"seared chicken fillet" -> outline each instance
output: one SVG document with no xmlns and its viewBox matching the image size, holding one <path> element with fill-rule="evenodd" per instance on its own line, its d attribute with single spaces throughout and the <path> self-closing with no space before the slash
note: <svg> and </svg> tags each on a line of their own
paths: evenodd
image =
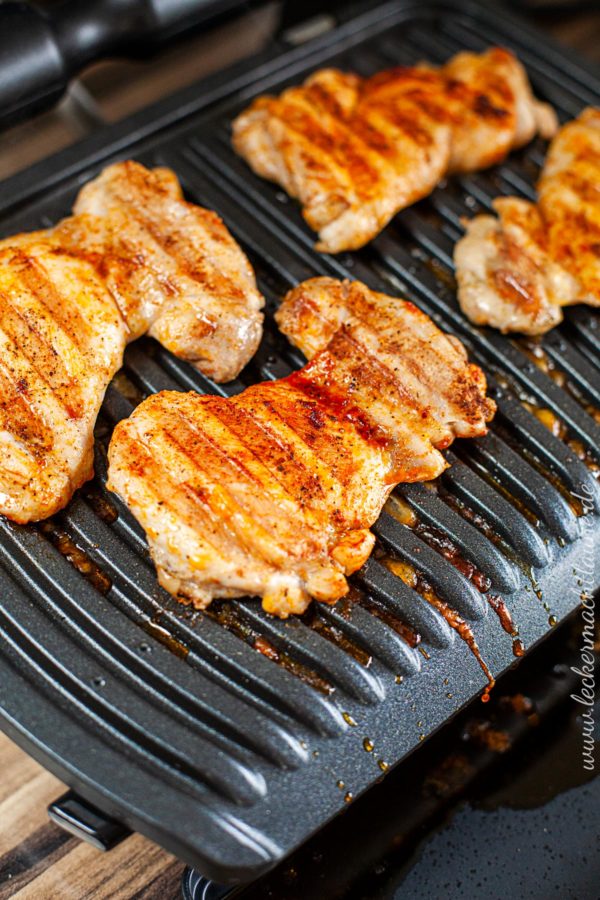
<svg viewBox="0 0 600 900">
<path fill-rule="evenodd" d="M 45 518 L 66 505 L 74 490 L 93 475 L 93 428 L 108 383 L 121 365 L 127 329 L 111 295 L 91 264 L 64 251 L 51 235 L 41 232 L 19 237 L 14 244 L 4 240 L 0 246 L 0 512 L 19 523 Z"/>
<path fill-rule="evenodd" d="M 360 247 L 383 228 L 395 213 L 429 193 L 446 171 L 450 150 L 450 129 L 425 112 L 418 99 L 438 90 L 437 77 L 425 71 L 407 69 L 391 98 L 385 90 L 373 88 L 372 99 L 366 92 L 365 82 L 354 75 L 332 70 L 322 70 L 311 76 L 302 87 L 289 88 L 280 98 L 260 98 L 233 123 L 234 146 L 258 174 L 277 182 L 292 196 L 300 200 L 306 222 L 321 236 L 317 248 L 330 253 Z"/>
<path fill-rule="evenodd" d="M 587 108 L 577 118 L 560 129 L 550 146 L 538 186 L 538 205 L 547 230 L 548 252 L 551 259 L 565 268 L 579 283 L 578 301 L 596 306 L 600 305 L 600 108 Z"/>
<path fill-rule="evenodd" d="M 48 231 L 14 236 L 0 243 L 0 512 L 19 523 L 45 518 L 66 505 L 74 490 L 93 475 L 93 428 L 108 383 L 120 367 L 126 343 L 148 331 L 173 352 L 216 380 L 231 380 L 253 354 L 262 334 L 262 301 L 249 262 L 216 214 L 184 202 L 175 174 L 165 169 L 149 171 L 135 162 L 113 164 L 81 191 L 76 204 L 77 214 Z"/>
<path fill-rule="evenodd" d="M 576 303 L 600 305 L 600 110 L 587 109 L 577 119 L 561 128 L 551 145 L 538 187 L 539 201 L 535 204 L 513 197 L 499 198 L 493 204 L 499 218 L 481 214 L 467 223 L 465 236 L 457 243 L 454 254 L 460 306 L 475 324 L 487 324 L 506 332 L 513 331 L 531 335 L 543 334 L 563 320 L 562 307 Z"/>
<path fill-rule="evenodd" d="M 286 295 L 275 316 L 280 330 L 311 360 L 323 349 L 331 350 L 341 334 L 355 345 L 358 357 L 362 352 L 365 372 L 376 366 L 386 379 L 390 393 L 382 393 L 382 416 L 376 415 L 377 424 L 393 433 L 397 426 L 387 417 L 391 412 L 390 399 L 397 394 L 398 420 L 403 418 L 413 436 L 420 436 L 438 448 L 445 448 L 457 437 L 473 437 L 485 432 L 485 424 L 493 415 L 496 405 L 487 397 L 485 376 L 479 367 L 469 363 L 464 346 L 458 339 L 441 331 L 430 318 L 411 302 L 373 291 L 360 282 L 321 277 L 305 281 Z M 349 394 L 366 389 L 369 379 L 360 380 L 358 367 L 353 373 L 354 380 L 348 387 Z M 427 480 L 421 475 L 412 478 L 403 475 L 397 481 Z"/>
<path fill-rule="evenodd" d="M 578 299 L 578 283 L 566 270 L 549 256 L 546 228 L 536 205 L 514 197 L 496 199 L 493 205 L 498 217 L 483 215 L 476 217 L 468 223 L 465 236 L 457 243 L 454 253 L 460 305 L 463 311 L 475 324 L 492 326 L 504 332 L 514 331 L 532 335 L 544 333 L 563 319 L 562 306 Z"/>
<path fill-rule="evenodd" d="M 74 208 L 76 215 L 58 226 L 59 239 L 79 255 L 83 255 L 96 265 L 119 306 L 133 339 L 146 332 L 179 357 L 190 362 L 206 375 L 219 382 L 233 380 L 254 354 L 261 339 L 264 301 L 258 290 L 251 265 L 216 213 L 185 201 L 177 178 L 169 169 L 149 170 L 132 160 L 111 165 L 80 191 Z"/>
<path fill-rule="evenodd" d="M 528 143 L 538 134 L 545 138 L 553 137 L 558 126 L 557 117 L 551 106 L 535 99 L 524 68 L 515 55 L 503 48 L 491 48 L 484 53 L 461 52 L 451 59 L 441 70 L 444 80 L 444 94 L 440 111 L 452 126 L 450 172 L 470 172 L 485 168 L 502 161 L 511 150 L 517 149 Z"/>
<path fill-rule="evenodd" d="M 435 478 L 447 466 L 440 451 L 457 436 L 483 435 L 496 407 L 485 395 L 485 377 L 477 367 L 469 364 L 461 343 L 442 334 L 427 317 L 410 304 L 371 292 L 363 285 L 324 278 L 311 280 L 292 291 L 284 301 L 279 322 L 312 359 L 303 369 L 280 381 L 253 386 L 231 399 L 163 391 L 143 402 L 129 419 L 117 424 L 109 450 L 109 487 L 118 492 L 144 527 L 161 584 L 174 595 L 205 608 L 215 597 L 262 596 L 265 610 L 282 617 L 305 610 L 311 598 L 333 603 L 348 591 L 347 577 L 367 560 L 375 540 L 370 530 L 395 483 Z M 368 326 L 360 316 L 373 314 Z"/>
<path fill-rule="evenodd" d="M 286 90 L 280 97 L 261 96 L 233 122 L 233 145 L 258 174 L 280 184 L 290 195 L 300 200 L 307 223 L 320 234 L 317 248 L 331 253 L 361 247 L 380 231 L 395 213 L 427 195 L 447 172 L 464 172 L 488 166 L 502 159 L 511 148 L 521 146 L 539 132 L 549 137 L 555 130 L 554 111 L 534 99 L 525 72 L 516 58 L 506 50 L 492 49 L 483 54 L 461 53 L 440 69 L 424 66 L 394 68 L 367 79 L 333 69 L 316 71 L 303 85 Z"/>
</svg>

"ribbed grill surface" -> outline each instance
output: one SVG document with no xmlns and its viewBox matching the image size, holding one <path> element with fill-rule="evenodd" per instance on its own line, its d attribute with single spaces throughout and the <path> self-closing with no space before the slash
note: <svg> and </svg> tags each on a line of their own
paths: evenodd
<svg viewBox="0 0 600 900">
<path fill-rule="evenodd" d="M 149 165 L 169 165 L 177 172 L 190 199 L 218 211 L 251 258 L 270 309 L 266 334 L 258 355 L 235 383 L 218 387 L 148 339 L 128 347 L 123 372 L 109 388 L 97 430 L 96 479 L 52 522 L 27 528 L 0 522 L 0 671 L 5 728 L 46 764 L 104 809 L 153 837 L 218 879 L 253 877 L 295 846 L 485 686 L 486 677 L 464 639 L 471 634 L 494 676 L 513 661 L 513 639 L 489 608 L 505 599 L 525 648 L 578 605 L 581 591 L 595 588 L 583 566 L 584 548 L 598 538 L 597 518 L 581 515 L 580 498 L 589 496 L 600 511 L 600 496 L 592 465 L 600 443 L 599 316 L 583 307 L 567 312 L 565 322 L 535 347 L 471 325 L 457 309 L 451 256 L 462 218 L 488 208 L 495 195 L 513 193 L 529 197 L 546 148 L 538 141 L 493 170 L 449 181 L 427 200 L 397 216 L 387 230 L 361 252 L 334 257 L 316 254 L 296 204 L 253 174 L 229 147 L 229 122 L 257 92 L 279 91 L 323 64 L 356 69 L 366 74 L 396 63 L 441 62 L 462 48 L 480 50 L 496 42 L 513 48 L 526 65 L 537 93 L 555 105 L 563 122 L 600 98 L 599 78 L 542 45 L 527 28 L 468 4 L 414 4 L 406 2 L 375 8 L 308 45 L 260 57 L 253 76 L 247 66 L 202 88 L 163 104 L 152 119 L 121 126 L 6 183 L 0 199 L 3 234 L 47 225 L 67 213 L 78 186 L 111 159 L 132 156 Z M 257 601 L 217 603 L 204 615 L 179 604 L 159 588 L 139 526 L 115 496 L 106 492 L 106 447 L 113 425 L 149 393 L 167 388 L 232 395 L 257 380 L 279 378 L 303 362 L 274 326 L 270 315 L 282 294 L 302 279 L 322 274 L 363 279 L 370 287 L 412 299 L 447 331 L 459 337 L 486 372 L 499 412 L 485 440 L 458 441 L 447 455 L 452 466 L 435 485 L 398 488 L 411 528 L 385 512 L 377 524 L 378 550 L 355 578 L 351 597 L 334 607 L 315 606 L 305 618 L 284 623 L 264 616 Z M 220 99 L 202 111 L 202 97 Z M 462 617 L 449 623 L 446 607 Z M 186 110 L 197 112 L 175 126 Z"/>
</svg>

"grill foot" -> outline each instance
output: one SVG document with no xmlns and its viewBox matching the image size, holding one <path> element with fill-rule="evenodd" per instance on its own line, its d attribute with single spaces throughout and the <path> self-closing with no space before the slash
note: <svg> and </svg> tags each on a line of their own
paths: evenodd
<svg viewBox="0 0 600 900">
<path fill-rule="evenodd" d="M 187 867 L 184 872 L 182 878 L 181 888 L 183 900 L 223 900 L 233 892 L 234 888 L 227 886 L 221 885 L 211 881 L 190 867 Z"/>
</svg>

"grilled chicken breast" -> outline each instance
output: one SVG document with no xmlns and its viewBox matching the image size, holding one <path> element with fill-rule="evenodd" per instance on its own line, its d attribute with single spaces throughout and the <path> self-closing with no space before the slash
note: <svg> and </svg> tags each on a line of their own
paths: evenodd
<svg viewBox="0 0 600 900">
<path fill-rule="evenodd" d="M 558 324 L 563 319 L 562 306 L 578 298 L 578 282 L 561 266 L 549 257 L 546 228 L 536 205 L 514 197 L 506 197 L 494 201 L 494 208 L 499 217 L 484 215 L 478 216 L 467 225 L 466 235 L 457 244 L 454 252 L 460 304 L 463 311 L 475 324 L 492 326 L 504 332 L 514 331 L 530 335 L 541 334 Z"/>
<path fill-rule="evenodd" d="M 451 59 L 441 70 L 444 81 L 444 95 L 440 112 L 450 122 L 452 129 L 451 152 L 449 171 L 465 173 L 488 167 L 501 161 L 512 150 L 524 146 L 538 134 L 548 139 L 555 134 L 558 124 L 555 112 L 548 104 L 538 101 L 534 96 L 525 70 L 514 54 L 502 48 L 491 48 L 483 54 L 461 52 Z"/>
<path fill-rule="evenodd" d="M 0 512 L 19 523 L 45 518 L 64 506 L 76 488 L 93 475 L 93 429 L 107 384 L 120 367 L 126 343 L 148 331 L 173 352 L 216 380 L 231 380 L 253 354 L 262 334 L 262 301 L 249 262 L 216 214 L 184 202 L 175 174 L 162 168 L 151 171 L 134 162 L 114 164 L 82 189 L 76 203 L 76 214 L 46 232 L 17 235 L 0 243 L 0 417 Z"/>
<path fill-rule="evenodd" d="M 304 611 L 312 598 L 332 603 L 348 591 L 347 576 L 362 565 L 372 550 L 374 537 L 370 530 L 395 483 L 434 478 L 447 464 L 439 451 L 457 436 L 483 435 L 496 407 L 485 395 L 485 377 L 477 367 L 469 364 L 462 344 L 443 335 L 426 316 L 410 304 L 371 292 L 364 286 L 322 277 L 298 286 L 284 301 L 279 322 L 312 359 L 303 369 L 280 381 L 256 385 L 229 399 L 165 391 L 148 399 L 116 427 L 109 450 L 109 486 L 121 495 L 146 531 L 161 584 L 174 595 L 205 608 L 214 597 L 262 596 L 264 609 L 281 617 Z"/>
<path fill-rule="evenodd" d="M 253 355 L 261 339 L 264 301 L 257 288 L 254 274 L 249 262 L 216 213 L 184 201 L 177 177 L 168 169 L 149 170 L 133 160 L 110 165 L 95 179 L 81 189 L 74 208 L 76 215 L 59 225 L 58 234 L 61 242 L 96 265 L 115 299 L 128 326 L 131 340 L 147 332 L 179 357 L 190 362 L 206 375 L 219 382 L 233 379 Z"/>
<path fill-rule="evenodd" d="M 19 523 L 48 517 L 66 504 L 74 490 L 93 475 L 93 428 L 107 385 L 120 366 L 126 341 L 126 328 L 118 308 L 102 279 L 89 263 L 68 253 L 48 233 L 36 233 L 0 243 L 0 512 Z"/>
<path fill-rule="evenodd" d="M 395 213 L 428 194 L 447 172 L 464 172 L 487 166 L 502 159 L 510 149 L 528 141 L 539 131 L 548 137 L 555 129 L 554 111 L 534 99 L 522 66 L 510 52 L 496 48 L 483 54 L 461 53 L 440 70 L 428 66 L 396 67 L 368 79 L 331 69 L 317 71 L 301 86 L 288 89 L 279 97 L 260 97 L 233 122 L 233 145 L 259 175 L 280 184 L 290 195 L 300 200 L 306 221 L 321 237 L 316 249 L 334 253 L 363 246 L 384 227 Z"/>
<path fill-rule="evenodd" d="M 513 197 L 499 198 L 493 204 L 499 218 L 481 214 L 466 224 L 466 235 L 456 245 L 454 255 L 461 308 L 474 323 L 494 326 L 505 332 L 514 331 L 530 335 L 543 334 L 563 320 L 562 307 L 579 302 L 600 306 L 600 110 L 587 109 L 579 118 L 563 127 L 553 141 L 538 185 L 539 202 L 535 204 Z"/>
<path fill-rule="evenodd" d="M 579 282 L 579 301 L 596 306 L 600 304 L 600 108 L 586 108 L 578 118 L 562 127 L 550 146 L 538 187 L 538 205 L 547 229 L 548 252 L 551 259 L 565 268 Z"/>
<path fill-rule="evenodd" d="M 438 88 L 436 76 L 424 71 L 407 69 L 392 98 L 388 97 L 383 85 L 373 85 L 372 96 L 366 94 L 364 82 L 355 75 L 325 69 L 312 75 L 303 86 L 289 89 L 279 98 L 260 98 L 233 123 L 234 147 L 259 174 L 282 185 L 287 192 L 301 201 L 306 222 L 321 236 L 317 248 L 330 253 L 360 247 L 381 230 L 395 213 L 429 193 L 444 173 L 449 159 L 450 131 L 446 124 L 427 114 L 419 103 L 419 98 Z"/>
</svg>

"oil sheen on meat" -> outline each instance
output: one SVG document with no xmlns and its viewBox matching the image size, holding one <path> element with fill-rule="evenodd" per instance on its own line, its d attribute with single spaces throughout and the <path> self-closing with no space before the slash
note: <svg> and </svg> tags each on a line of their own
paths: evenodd
<svg viewBox="0 0 600 900">
<path fill-rule="evenodd" d="M 503 49 L 493 48 L 482 54 L 461 52 L 440 69 L 425 65 L 392 68 L 367 79 L 334 69 L 317 70 L 302 85 L 287 89 L 279 97 L 260 96 L 233 122 L 233 145 L 258 175 L 280 184 L 288 193 L 300 201 L 306 221 L 319 235 L 317 249 L 334 253 L 363 246 L 383 229 L 395 213 L 430 193 L 446 173 L 475 171 L 501 161 L 510 150 L 524 145 L 537 133 L 550 137 L 557 128 L 553 109 L 534 98 L 524 69 L 513 54 Z"/>
<path fill-rule="evenodd" d="M 441 451 L 456 438 L 483 435 L 495 409 L 480 368 L 468 362 L 464 348 L 456 339 L 445 335 L 414 304 L 373 292 L 360 283 L 317 278 L 300 285 L 287 295 L 277 316 L 281 328 L 310 358 L 306 367 L 281 380 L 253 386 L 232 398 L 163 392 L 144 401 L 127 420 L 117 424 L 109 450 L 109 486 L 120 494 L 145 530 L 161 584 L 177 597 L 205 608 L 215 597 L 261 596 L 266 611 L 283 617 L 304 611 L 312 598 L 333 603 L 348 591 L 347 577 L 367 560 L 375 539 L 370 530 L 395 483 L 433 479 L 447 467 Z"/>
</svg>

